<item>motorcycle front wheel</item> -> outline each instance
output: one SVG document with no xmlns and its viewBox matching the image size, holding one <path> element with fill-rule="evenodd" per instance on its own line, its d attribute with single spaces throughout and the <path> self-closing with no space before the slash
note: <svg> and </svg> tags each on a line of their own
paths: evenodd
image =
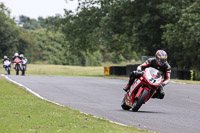
<svg viewBox="0 0 200 133">
<path fill-rule="evenodd" d="M 19 70 L 20 70 L 19 66 L 16 66 L 16 75 L 19 75 Z"/>
<path fill-rule="evenodd" d="M 10 69 L 8 67 L 7 74 L 10 75 Z"/>
<path fill-rule="evenodd" d="M 26 68 L 22 67 L 22 74 L 24 77 L 25 73 L 25 69 Z"/>
<path fill-rule="evenodd" d="M 10 74 L 10 68 L 8 67 L 6 67 L 5 70 L 6 71 L 9 76 Z"/>
<path fill-rule="evenodd" d="M 143 90 L 143 91 L 138 99 L 135 99 L 133 104 L 132 111 L 137 112 L 144 102 L 149 92 L 148 90 L 144 89 Z"/>
</svg>

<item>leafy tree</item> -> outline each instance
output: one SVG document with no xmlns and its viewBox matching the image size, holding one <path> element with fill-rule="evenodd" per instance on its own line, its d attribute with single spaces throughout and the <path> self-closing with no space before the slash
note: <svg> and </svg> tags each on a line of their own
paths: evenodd
<svg viewBox="0 0 200 133">
<path fill-rule="evenodd" d="M 39 55 L 39 60 L 57 64 L 82 65 L 99 65 L 103 61 L 110 61 L 117 63 L 126 60 L 138 59 L 139 55 L 153 55 L 158 49 L 162 49 L 166 50 L 169 56 L 168 60 L 173 67 L 177 67 L 179 69 L 188 69 L 192 67 L 199 69 L 199 51 L 200 53 L 199 44 L 199 16 L 199 1 L 195 0 L 159 0 L 161 1 L 155 0 L 122 0 L 78 0 L 79 4 L 76 12 L 65 10 L 65 15 L 63 16 L 58 15 L 46 18 L 39 17 L 37 20 L 24 16 L 20 16 L 20 23 L 26 31 L 16 26 L 14 20 L 10 19 L 9 12 L 3 5 L 1 5 L 0 16 L 0 40 L 2 53 L 14 51 L 24 52 L 31 55 L 34 52 Z M 29 48 L 24 51 L 22 47 Z M 28 49 L 34 47 L 34 50 L 28 50 Z"/>
<path fill-rule="evenodd" d="M 1 58 L 4 54 L 5 55 L 11 56 L 12 55 L 12 51 L 16 50 L 16 46 L 14 44 L 17 40 L 16 41 L 17 31 L 14 25 L 15 24 L 14 21 L 9 18 L 10 16 L 10 12 L 5 6 L 3 3 L 0 3 L 0 25 L 1 23 L 0 28 L 0 52 Z"/>
<path fill-rule="evenodd" d="M 5 6 L 2 2 L 0 5 L 0 44 L 0 56 L 2 57 L 5 55 L 9 56 L 11 58 L 15 52 L 19 52 L 25 54 L 25 56 L 27 56 L 30 62 L 34 60 L 34 56 L 31 55 L 36 51 L 37 48 L 35 46 L 34 40 L 31 35 L 19 27 L 18 28 L 14 20 L 10 18 L 10 12 Z"/>
<path fill-rule="evenodd" d="M 44 21 L 42 17 L 40 17 L 39 16 L 38 21 L 36 19 L 32 19 L 26 16 L 22 15 L 20 17 L 19 15 L 19 20 L 18 24 L 20 25 L 25 29 L 30 30 L 34 30 L 42 28 L 42 24 L 45 23 L 42 21 Z"/>
<path fill-rule="evenodd" d="M 192 3 L 187 3 L 187 7 L 186 5 L 185 8 L 181 9 L 181 14 L 178 19 L 175 23 L 168 24 L 162 27 L 166 30 L 165 31 L 163 36 L 164 42 L 168 44 L 168 49 L 173 57 L 173 64 L 177 67 L 179 68 L 190 69 L 192 66 L 199 69 L 200 59 L 200 36 L 199 38 L 200 32 L 200 7 L 200 2 L 190 2 Z"/>
<path fill-rule="evenodd" d="M 48 31 L 45 29 L 42 29 L 38 30 L 34 30 L 29 32 L 34 36 L 35 40 L 36 38 L 36 43 L 39 49 L 39 52 L 34 56 L 37 56 L 39 61 L 48 62 L 46 63 L 55 64 L 65 64 L 65 59 L 64 55 L 65 49 L 65 43 L 66 43 L 63 38 L 63 35 L 61 33 L 57 32 L 56 33 Z"/>
</svg>

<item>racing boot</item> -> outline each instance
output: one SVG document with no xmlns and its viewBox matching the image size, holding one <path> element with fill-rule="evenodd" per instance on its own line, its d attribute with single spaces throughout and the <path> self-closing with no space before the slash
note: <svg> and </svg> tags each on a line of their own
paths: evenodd
<svg viewBox="0 0 200 133">
<path fill-rule="evenodd" d="M 129 88 L 130 90 L 130 85 L 128 84 L 127 83 L 126 87 L 125 87 L 122 89 L 126 92 L 128 92 Z"/>
<path fill-rule="evenodd" d="M 163 88 L 163 87 L 160 86 L 156 91 L 156 93 L 151 97 L 154 98 L 163 99 L 165 95 Z"/>
<path fill-rule="evenodd" d="M 127 83 L 126 87 L 125 87 L 122 89 L 126 92 L 128 92 L 131 86 L 135 80 L 135 72 L 131 72 L 131 74 L 129 78 L 128 85 Z"/>
</svg>

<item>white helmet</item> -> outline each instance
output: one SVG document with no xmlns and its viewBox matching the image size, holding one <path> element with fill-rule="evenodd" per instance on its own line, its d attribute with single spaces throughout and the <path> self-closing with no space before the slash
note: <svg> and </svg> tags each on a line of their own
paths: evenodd
<svg viewBox="0 0 200 133">
<path fill-rule="evenodd" d="M 22 54 L 19 55 L 20 58 L 24 58 L 24 55 Z"/>
<path fill-rule="evenodd" d="M 7 59 L 7 56 L 4 56 L 4 59 Z"/>
<path fill-rule="evenodd" d="M 14 56 L 19 56 L 19 54 L 17 53 L 15 53 Z"/>
</svg>

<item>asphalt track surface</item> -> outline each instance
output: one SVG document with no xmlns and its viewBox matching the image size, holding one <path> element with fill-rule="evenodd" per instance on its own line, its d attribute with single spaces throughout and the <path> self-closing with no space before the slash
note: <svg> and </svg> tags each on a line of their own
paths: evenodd
<svg viewBox="0 0 200 133">
<path fill-rule="evenodd" d="M 124 93 L 122 89 L 126 84 L 128 80 L 118 79 L 90 78 L 80 77 L 49 76 L 18 76 L 10 75 L 9 78 L 27 87 L 38 94 L 42 97 L 49 100 L 60 104 L 80 111 L 85 113 L 116 122 L 130 126 L 133 126 L 138 128 L 145 129 L 162 133 L 200 133 L 200 85 L 180 84 L 175 83 L 171 83 L 164 88 L 165 93 L 165 97 L 163 100 L 155 99 L 151 99 L 145 104 L 140 108 L 139 112 L 135 112 L 122 110 L 121 105 L 121 101 L 125 93 Z"/>
</svg>

